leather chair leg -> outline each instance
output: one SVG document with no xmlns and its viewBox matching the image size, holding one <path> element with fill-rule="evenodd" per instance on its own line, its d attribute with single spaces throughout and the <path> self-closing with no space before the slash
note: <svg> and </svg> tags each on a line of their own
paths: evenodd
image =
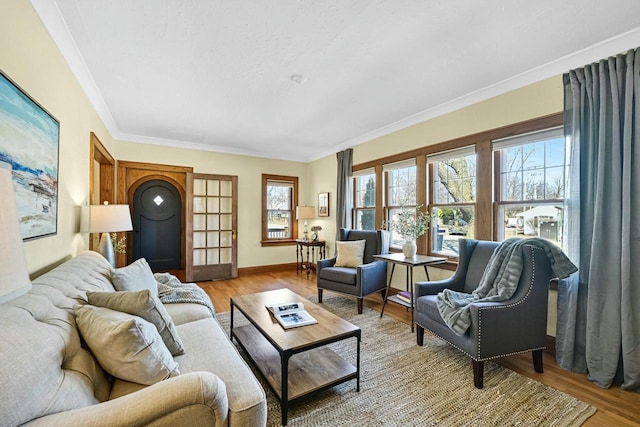
<svg viewBox="0 0 640 427">
<path fill-rule="evenodd" d="M 473 372 L 474 376 L 474 384 L 476 388 L 480 389 L 484 388 L 483 387 L 484 361 L 477 361 L 472 359 Z"/>
<path fill-rule="evenodd" d="M 363 298 L 358 298 L 357 300 L 357 304 L 358 314 L 362 314 L 363 312 Z"/>
<path fill-rule="evenodd" d="M 421 326 L 417 324 L 416 325 L 416 331 L 417 345 L 419 346 L 423 346 L 424 334 L 424 328 Z"/>
<path fill-rule="evenodd" d="M 321 303 L 323 302 L 323 289 L 318 288 L 318 302 Z"/>
<path fill-rule="evenodd" d="M 541 348 L 540 350 L 536 350 L 532 351 L 532 355 L 534 368 L 535 372 L 539 373 L 543 373 L 543 351 Z"/>
</svg>

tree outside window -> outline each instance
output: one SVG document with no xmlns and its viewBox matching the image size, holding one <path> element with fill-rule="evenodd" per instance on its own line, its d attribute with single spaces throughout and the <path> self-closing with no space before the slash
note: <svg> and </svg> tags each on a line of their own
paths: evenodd
<svg viewBox="0 0 640 427">
<path fill-rule="evenodd" d="M 355 229 L 364 230 L 376 230 L 375 219 L 375 208 L 376 204 L 375 191 L 375 173 L 370 174 L 355 176 L 355 183 L 354 226 Z"/>
<path fill-rule="evenodd" d="M 432 196 L 431 212 L 434 219 L 431 229 L 431 242 L 432 252 L 450 256 L 458 256 L 458 239 L 462 237 L 473 238 L 475 234 L 476 169 L 476 157 L 474 147 L 466 147 L 461 149 L 429 156 L 426 161 L 431 165 L 431 183 L 430 188 Z"/>
</svg>

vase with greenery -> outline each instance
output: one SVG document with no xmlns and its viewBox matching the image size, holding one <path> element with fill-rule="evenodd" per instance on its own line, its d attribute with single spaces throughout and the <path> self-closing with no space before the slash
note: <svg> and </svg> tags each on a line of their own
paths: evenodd
<svg viewBox="0 0 640 427">
<path fill-rule="evenodd" d="M 415 242 L 417 238 L 425 234 L 429 229 L 431 221 L 431 216 L 427 213 L 421 210 L 422 204 L 414 207 L 401 206 L 400 211 L 396 214 L 396 219 L 385 222 L 385 226 L 388 230 L 396 232 L 406 241 L 403 247 L 403 253 L 407 258 L 411 258 L 415 257 L 417 249 Z"/>
</svg>

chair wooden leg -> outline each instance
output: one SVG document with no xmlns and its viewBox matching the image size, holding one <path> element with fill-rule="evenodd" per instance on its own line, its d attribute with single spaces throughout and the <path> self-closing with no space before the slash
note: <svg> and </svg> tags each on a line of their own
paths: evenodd
<svg viewBox="0 0 640 427">
<path fill-rule="evenodd" d="M 483 387 L 484 361 L 477 361 L 472 359 L 473 372 L 474 376 L 474 384 L 476 388 L 480 389 L 484 388 Z"/>
<path fill-rule="evenodd" d="M 357 300 L 357 304 L 358 314 L 362 314 L 363 312 L 363 298 L 358 298 Z"/>
<path fill-rule="evenodd" d="M 543 373 L 543 351 L 541 348 L 540 350 L 536 350 L 532 351 L 532 355 L 534 368 L 535 372 L 542 373 Z"/>
<path fill-rule="evenodd" d="M 318 302 L 321 303 L 323 302 L 323 289 L 318 288 Z"/>
<path fill-rule="evenodd" d="M 424 334 L 424 328 L 421 326 L 417 324 L 416 325 L 416 333 L 417 345 L 419 346 L 423 346 Z"/>
</svg>

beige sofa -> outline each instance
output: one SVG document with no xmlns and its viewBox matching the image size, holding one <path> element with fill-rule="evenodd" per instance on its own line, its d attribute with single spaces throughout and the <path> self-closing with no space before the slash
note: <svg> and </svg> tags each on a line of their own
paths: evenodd
<svg viewBox="0 0 640 427">
<path fill-rule="evenodd" d="M 111 281 L 112 269 L 104 258 L 94 252 L 86 251 L 34 280 L 32 289 L 26 294 L 0 305 L 0 424 L 4 426 L 27 425 L 59 426 L 66 425 L 99 426 L 175 426 L 179 425 L 252 426 L 265 425 L 267 412 L 266 397 L 263 389 L 204 304 L 184 303 L 163 305 L 172 318 L 184 348 L 184 354 L 175 357 L 180 374 L 146 386 L 114 378 L 105 372 L 80 336 L 74 309 L 85 304 L 87 291 L 115 291 Z"/>
</svg>

